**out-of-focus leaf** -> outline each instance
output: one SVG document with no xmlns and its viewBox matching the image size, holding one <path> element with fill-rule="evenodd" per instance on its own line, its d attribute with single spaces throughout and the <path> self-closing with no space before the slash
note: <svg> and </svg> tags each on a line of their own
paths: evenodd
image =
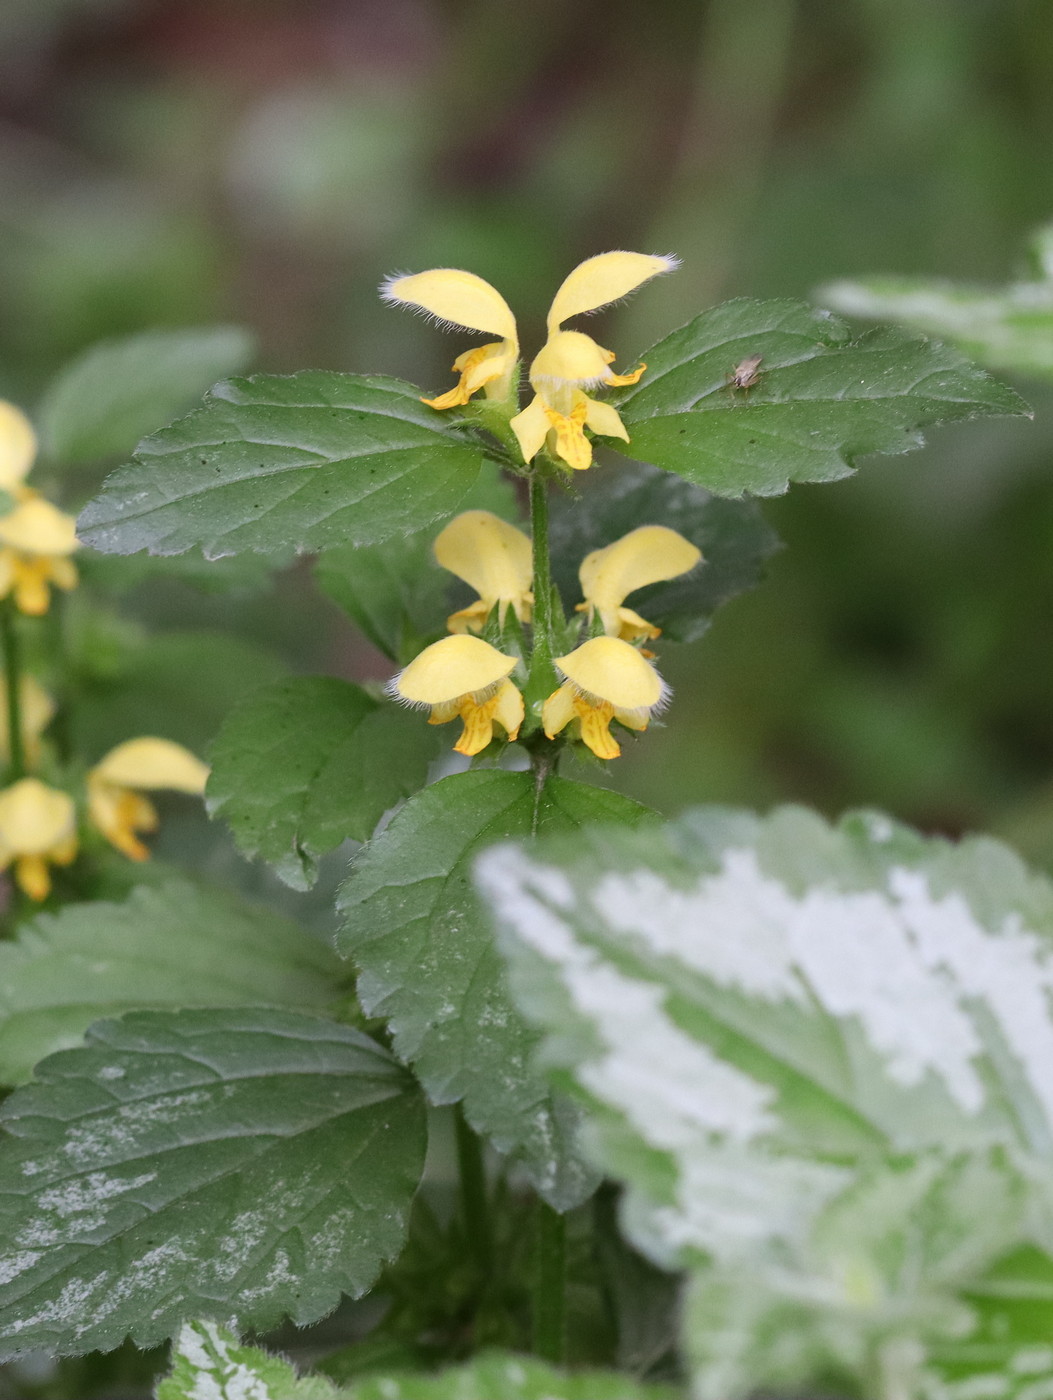
<svg viewBox="0 0 1053 1400">
<path fill-rule="evenodd" d="M 868 453 L 901 453 L 921 445 L 924 426 L 987 415 L 1023 415 L 1029 409 L 1014 391 L 994 381 L 951 348 L 890 329 L 873 330 L 854 340 L 845 322 L 797 302 L 738 299 L 706 311 L 643 355 L 648 369 L 639 384 L 614 396 L 631 440 L 604 439 L 609 446 L 677 474 L 722 496 L 771 495 L 785 491 L 790 481 L 829 481 L 849 475 L 857 458 Z M 733 392 L 727 381 L 738 362 L 760 355 L 759 379 L 753 388 Z"/>
<path fill-rule="evenodd" d="M 103 552 L 175 554 L 199 547 L 208 559 L 245 551 L 279 554 L 329 548 L 343 543 L 372 544 L 420 529 L 454 510 L 480 475 L 483 448 L 458 432 L 455 421 L 423 404 L 414 386 L 381 377 L 361 377 L 326 371 L 306 371 L 289 376 L 255 376 L 216 384 L 201 408 L 140 443 L 134 462 L 113 473 L 79 519 L 81 539 Z"/>
<path fill-rule="evenodd" d="M 4 1104 L 1 1117 L 11 1135 L 0 1146 L 0 1223 L 6 1251 L 0 1258 L 0 1356 L 9 1357 L 40 1347 L 65 1355 L 115 1347 L 128 1333 L 141 1347 L 161 1342 L 189 1318 L 211 1317 L 264 1329 L 286 1315 L 299 1324 L 314 1321 L 334 1308 L 341 1292 L 359 1296 L 403 1243 L 408 1209 L 422 1169 L 426 1135 L 423 1104 L 412 1080 L 378 1044 L 346 1026 L 274 1009 L 213 1010 L 137 1014 L 95 1025 L 81 1049 L 60 1052 L 38 1066 L 36 1082 L 15 1092 Z"/>
<path fill-rule="evenodd" d="M 61 371 L 43 398 L 37 415 L 42 451 L 46 457 L 64 465 L 88 462 L 131 452 L 144 435 L 159 428 L 189 407 L 216 381 L 246 368 L 256 350 L 252 334 L 238 327 L 220 326 L 144 332 L 92 346 Z"/>
<path fill-rule="evenodd" d="M 242 852 L 268 860 L 285 882 L 298 889 L 309 889 L 317 876 L 318 859 L 346 839 L 367 841 L 384 812 L 422 785 L 439 743 L 435 728 L 421 722 L 421 715 L 371 697 L 359 687 L 334 677 L 298 677 L 255 692 L 232 710 L 210 752 L 213 771 L 207 788 L 210 813 L 226 819 Z"/>
</svg>

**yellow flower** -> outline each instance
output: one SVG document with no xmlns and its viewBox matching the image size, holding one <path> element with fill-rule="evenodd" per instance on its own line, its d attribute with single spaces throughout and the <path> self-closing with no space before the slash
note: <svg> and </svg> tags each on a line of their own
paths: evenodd
<svg viewBox="0 0 1053 1400">
<path fill-rule="evenodd" d="M 89 772 L 87 781 L 89 817 L 110 843 L 133 860 L 141 861 L 149 858 L 149 849 L 137 838 L 137 832 L 153 832 L 158 826 L 157 812 L 151 802 L 140 794 L 144 791 L 167 789 L 192 794 L 202 794 L 209 772 L 208 767 L 185 748 L 169 740 L 151 737 L 141 737 L 118 744 Z"/>
<path fill-rule="evenodd" d="M 464 726 L 454 750 L 471 757 L 492 742 L 494 722 L 501 725 L 510 741 L 516 739 L 525 714 L 522 695 L 508 678 L 517 665 L 516 657 L 507 656 L 479 638 L 469 635 L 454 635 L 430 645 L 389 683 L 388 690 L 395 699 L 431 710 L 429 724 L 444 724 L 460 716 Z"/>
<path fill-rule="evenodd" d="M 411 306 L 433 316 L 442 324 L 453 328 L 497 335 L 501 339 L 464 352 L 454 361 L 453 368 L 461 376 L 455 388 L 433 399 L 421 400 L 438 411 L 466 404 L 481 387 L 489 399 L 506 399 L 510 396 L 519 352 L 515 319 L 511 310 L 496 289 L 476 274 L 456 269 L 433 269 L 422 273 L 391 278 L 381 288 L 381 296 L 389 302 Z"/>
<path fill-rule="evenodd" d="M 27 417 L 14 404 L 0 400 L 0 489 L 11 492 L 22 484 L 34 461 L 37 453 L 37 441 L 35 433 Z"/>
<path fill-rule="evenodd" d="M 446 624 L 452 633 L 480 632 L 494 606 L 499 606 L 499 619 L 502 625 L 510 605 L 520 622 L 527 623 L 531 617 L 532 547 L 530 539 L 515 527 L 485 510 L 472 510 L 456 516 L 437 537 L 433 546 L 436 559 L 441 566 L 469 584 L 480 596 L 477 602 L 449 617 Z"/>
<path fill-rule="evenodd" d="M 50 584 L 68 590 L 75 588 L 78 580 L 76 568 L 69 556 L 78 548 L 75 532 L 75 519 L 27 488 L 18 493 L 23 497 L 13 510 L 0 518 L 0 599 L 13 593 L 17 607 L 24 613 L 37 616 L 47 613 L 50 603 Z"/>
<path fill-rule="evenodd" d="M 54 700 L 31 674 L 23 674 L 20 679 L 19 690 L 23 747 L 27 763 L 34 767 L 38 759 L 40 746 L 39 740 L 42 733 L 54 716 L 56 708 Z M 0 672 L 0 760 L 7 762 L 10 758 L 10 719 L 8 711 L 6 686 Z"/>
<path fill-rule="evenodd" d="M 548 438 L 552 449 L 571 469 L 584 470 L 592 464 L 592 448 L 584 428 L 603 436 L 614 436 L 628 441 L 628 434 L 613 406 L 587 396 L 584 389 L 636 383 L 646 367 L 642 365 L 630 374 L 618 375 L 609 368 L 616 357 L 583 332 L 562 330 L 563 323 L 571 317 L 601 308 L 621 298 L 656 275 L 675 269 L 677 260 L 617 250 L 588 259 L 571 272 L 556 293 L 547 318 L 548 339 L 530 367 L 529 378 L 536 395 L 528 407 L 510 421 L 526 461 L 532 461 Z"/>
<path fill-rule="evenodd" d="M 66 865 L 74 859 L 77 851 L 76 816 L 73 800 L 66 793 L 47 786 L 35 778 L 27 777 L 0 792 L 0 870 L 14 863 L 16 881 L 28 896 L 37 901 L 45 899 L 52 889 L 48 863 Z"/>
<path fill-rule="evenodd" d="M 581 565 L 579 576 L 585 601 L 578 605 L 578 610 L 599 614 L 606 635 L 629 641 L 657 638 L 661 630 L 622 604 L 625 597 L 637 589 L 653 583 L 674 578 L 695 568 L 702 558 L 700 550 L 676 531 L 663 526 L 648 525 L 640 527 L 613 543 L 589 554 Z"/>
<path fill-rule="evenodd" d="M 611 759 L 620 755 L 620 747 L 609 731 L 610 722 L 615 719 L 630 729 L 641 731 L 646 729 L 652 714 L 667 702 L 670 692 L 656 670 L 634 646 L 617 638 L 605 636 L 588 640 L 566 656 L 554 659 L 556 668 L 565 681 L 543 704 L 542 722 L 546 736 L 551 739 L 574 720 L 579 720 L 582 741 L 601 759 Z"/>
</svg>

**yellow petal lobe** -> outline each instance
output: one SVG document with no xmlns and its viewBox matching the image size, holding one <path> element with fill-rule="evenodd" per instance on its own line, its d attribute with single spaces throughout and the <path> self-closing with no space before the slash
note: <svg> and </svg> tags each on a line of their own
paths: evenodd
<svg viewBox="0 0 1053 1400">
<path fill-rule="evenodd" d="M 488 691 L 511 674 L 517 663 L 517 659 L 503 654 L 480 638 L 469 635 L 454 635 L 440 640 L 426 648 L 390 683 L 390 693 L 410 703 L 432 706 L 446 704 L 466 696 Z"/>
<path fill-rule="evenodd" d="M 650 710 L 662 703 L 669 692 L 654 667 L 630 644 L 615 637 L 605 636 L 588 640 L 569 654 L 555 659 L 557 670 L 585 696 L 595 701 L 605 702 L 617 708 L 632 711 Z"/>
<path fill-rule="evenodd" d="M 9 490 L 21 484 L 31 468 L 37 454 L 38 446 L 36 435 L 30 422 L 24 413 L 14 405 L 6 401 L 0 401 L 0 489 Z"/>
<path fill-rule="evenodd" d="M 545 408 L 546 417 L 555 433 L 555 451 L 573 470 L 587 470 L 592 464 L 592 446 L 584 431 L 589 404 L 582 394 L 570 414 L 564 415 L 551 408 Z"/>
<path fill-rule="evenodd" d="M 6 865 L 15 856 L 35 855 L 46 856 L 59 844 L 67 842 L 75 833 L 75 805 L 68 794 L 48 786 L 35 778 L 27 777 L 0 792 L 0 857 Z"/>
<path fill-rule="evenodd" d="M 591 257 L 580 264 L 570 273 L 558 290 L 548 313 L 548 327 L 550 334 L 567 320 L 576 315 L 596 310 L 623 297 L 655 276 L 674 270 L 679 265 L 675 258 L 640 254 L 627 251 L 613 251 Z"/>
<path fill-rule="evenodd" d="M 679 576 L 696 567 L 702 559 L 700 550 L 676 531 L 664 526 L 648 525 L 640 527 L 604 548 L 591 552 L 578 570 L 585 603 L 598 611 L 609 636 L 623 635 L 622 622 L 644 622 L 635 614 L 625 619 L 620 618 L 621 605 L 626 596 L 639 588 Z"/>
<path fill-rule="evenodd" d="M 548 382 L 566 382 L 586 386 L 603 384 L 611 379 L 610 362 L 613 357 L 586 334 L 576 331 L 557 331 L 550 337 L 532 362 L 529 373 L 530 382 L 537 388 L 542 388 Z"/>
<path fill-rule="evenodd" d="M 145 790 L 168 789 L 193 794 L 202 794 L 209 774 L 209 767 L 184 747 L 170 740 L 146 736 L 125 741 L 109 751 L 93 769 L 90 777 L 115 786 Z"/>
<path fill-rule="evenodd" d="M 511 419 L 509 426 L 515 434 L 525 461 L 530 463 L 543 446 L 551 425 L 547 416 L 545 403 L 541 396 L 536 394 L 527 407 Z"/>
<path fill-rule="evenodd" d="M 510 604 L 522 622 L 528 619 L 529 613 L 528 598 L 532 581 L 533 561 L 531 541 L 523 532 L 490 512 L 474 509 L 453 518 L 436 539 L 433 548 L 437 563 L 476 589 L 483 607 L 480 622 L 478 606 L 453 615 L 471 628 L 476 620 L 481 626 L 492 607 L 499 604 L 502 616 Z M 461 626 L 451 626 L 451 630 L 462 631 Z"/>
<path fill-rule="evenodd" d="M 514 343 L 516 339 L 516 325 L 514 316 L 504 299 L 493 286 L 477 275 L 460 269 L 434 269 L 425 272 L 390 279 L 382 286 L 381 295 L 387 302 L 408 305 L 424 311 L 453 326 L 496 335 Z"/>
<path fill-rule="evenodd" d="M 44 556 L 65 556 L 78 549 L 75 518 L 63 512 L 40 496 L 32 495 L 7 514 L 0 517 L 0 543 L 26 554 Z"/>
</svg>

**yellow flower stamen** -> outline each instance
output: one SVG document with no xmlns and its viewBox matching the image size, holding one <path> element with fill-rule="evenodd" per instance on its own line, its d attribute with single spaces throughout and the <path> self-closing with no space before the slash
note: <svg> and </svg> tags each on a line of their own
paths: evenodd
<svg viewBox="0 0 1053 1400">
<path fill-rule="evenodd" d="M 38 902 L 46 899 L 51 889 L 50 864 L 68 864 L 75 858 L 77 850 L 76 815 L 73 800 L 65 792 L 49 787 L 35 778 L 27 777 L 0 792 L 0 870 L 13 864 L 17 883 L 29 897 Z"/>
<path fill-rule="evenodd" d="M 640 527 L 604 548 L 591 552 L 583 562 L 579 574 L 584 600 L 577 610 L 599 614 L 606 634 L 627 641 L 656 638 L 661 630 L 622 604 L 627 595 L 644 586 L 678 577 L 696 567 L 703 558 L 698 548 L 677 532 L 664 526 L 648 525 Z"/>
<path fill-rule="evenodd" d="M 502 625 L 510 605 L 521 623 L 528 623 L 531 619 L 533 558 L 531 541 L 524 533 L 490 512 L 474 510 L 460 514 L 449 523 L 436 539 L 433 547 L 436 560 L 442 567 L 467 583 L 479 594 L 479 601 L 451 615 L 447 621 L 448 630 L 454 633 L 480 632 L 493 608 L 499 607 L 499 620 Z"/>
<path fill-rule="evenodd" d="M 518 663 L 516 657 L 506 655 L 476 636 L 461 634 L 447 637 L 426 648 L 388 684 L 389 695 L 403 702 L 430 710 L 429 723 L 442 724 L 459 717 L 464 726 L 454 750 L 470 756 L 482 751 L 492 740 L 495 721 L 504 729 L 510 742 L 516 739 L 524 717 L 523 697 L 508 678 Z"/>
<path fill-rule="evenodd" d="M 458 269 L 433 269 L 425 272 L 389 279 L 381 288 L 382 297 L 392 303 L 406 305 L 425 312 L 449 327 L 499 335 L 501 340 L 466 351 L 455 360 L 453 368 L 461 376 L 455 388 L 435 398 L 421 400 L 439 411 L 466 404 L 480 388 L 487 398 L 506 399 L 511 395 L 519 350 L 515 318 L 507 304 L 495 288 L 477 275 Z"/>
<path fill-rule="evenodd" d="M 542 710 L 542 724 L 547 737 L 552 739 L 576 718 L 580 723 L 581 740 L 599 757 L 605 759 L 617 757 L 622 750 L 608 728 L 613 719 L 636 731 L 645 731 L 653 713 L 666 703 L 670 692 L 653 666 L 630 644 L 617 638 L 605 636 L 588 640 L 568 655 L 555 659 L 556 670 L 564 677 L 563 684 L 545 701 Z"/>
<path fill-rule="evenodd" d="M 149 857 L 149 850 L 136 833 L 156 831 L 158 824 L 157 812 L 152 803 L 140 793 L 144 790 L 171 790 L 196 795 L 203 793 L 209 772 L 208 767 L 182 746 L 169 740 L 146 736 L 127 741 L 113 748 L 88 774 L 88 807 L 90 820 L 116 848 L 133 860 L 142 861 Z"/>
</svg>

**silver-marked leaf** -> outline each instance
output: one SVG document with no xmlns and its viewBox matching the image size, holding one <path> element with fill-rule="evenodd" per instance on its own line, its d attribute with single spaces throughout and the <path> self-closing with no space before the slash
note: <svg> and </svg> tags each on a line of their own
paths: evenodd
<svg viewBox="0 0 1053 1400">
<path fill-rule="evenodd" d="M 632 1237 L 657 1260 L 694 1267 L 699 1314 L 688 1335 L 701 1397 L 740 1396 L 776 1385 L 805 1390 L 838 1366 L 871 1394 L 884 1365 L 903 1365 L 904 1394 L 919 1393 L 926 1364 L 967 1364 L 970 1344 L 982 1349 L 984 1318 L 968 1303 L 1021 1247 L 1053 1252 L 1053 1194 L 1047 1185 L 1053 1141 L 1053 887 L 997 842 L 927 840 L 876 815 L 853 816 L 833 829 L 810 813 L 791 807 L 766 818 L 703 810 L 660 828 L 581 834 L 573 846 L 501 847 L 482 856 L 480 884 L 506 935 L 516 1002 L 546 1032 L 543 1050 L 555 1087 L 573 1087 L 592 1107 L 590 1142 L 600 1166 L 629 1184 L 625 1221 Z M 1033 1300 L 1053 1332 L 1053 1294 L 1032 1290 Z"/>
<path fill-rule="evenodd" d="M 142 332 L 91 346 L 63 369 L 50 385 L 40 405 L 37 417 L 43 455 L 65 466 L 130 453 L 145 434 L 154 431 L 191 406 L 216 381 L 244 369 L 254 356 L 254 339 L 248 331 L 232 325 Z"/>
<path fill-rule="evenodd" d="M 332 1309 L 342 1292 L 359 1296 L 404 1242 L 407 1212 L 422 1169 L 425 1140 L 424 1109 L 413 1082 L 376 1043 L 346 1026 L 288 1012 L 245 1009 L 136 1014 L 94 1026 L 83 1048 L 58 1053 L 37 1067 L 37 1081 L 9 1097 L 1 1115 L 9 1134 L 0 1146 L 0 1357 L 10 1357 L 38 1347 L 68 1354 L 115 1347 L 127 1333 L 142 1347 L 158 1343 L 189 1318 L 238 1319 L 241 1325 L 265 1328 L 286 1314 L 298 1323 L 312 1322 Z"/>
<path fill-rule="evenodd" d="M 55 914 L 41 914 L 22 927 L 16 940 L 0 944 L 0 1083 L 17 1084 L 28 1078 L 34 1064 L 52 1052 L 78 1044 L 91 1022 L 131 1010 L 185 1007 L 259 1005 L 320 1010 L 340 997 L 343 967 L 326 946 L 291 922 L 233 895 L 172 879 L 159 887 L 138 887 L 123 903 L 97 902 L 67 905 Z"/>
<path fill-rule="evenodd" d="M 653 814 L 617 794 L 561 779 L 550 779 L 539 794 L 531 773 L 478 770 L 445 778 L 415 795 L 355 861 L 338 905 L 346 920 L 338 945 L 360 968 L 359 999 L 368 1014 L 388 1019 L 397 1055 L 411 1063 L 433 1103 L 463 1102 L 466 1116 L 476 1130 L 490 1137 L 499 1149 L 520 1159 L 543 1195 L 560 1210 L 575 1204 L 591 1191 L 595 1179 L 578 1161 L 574 1144 L 575 1113 L 551 1094 L 530 1063 L 537 1036 L 522 1020 L 508 998 L 504 968 L 487 919 L 471 886 L 471 865 L 478 853 L 496 842 L 537 833 L 570 834 L 586 823 L 605 822 L 634 828 Z"/>
<path fill-rule="evenodd" d="M 176 554 L 199 547 L 208 559 L 245 551 L 285 555 L 291 551 L 319 550 L 345 543 L 371 544 L 422 528 L 454 510 L 478 477 L 483 458 L 480 446 L 459 435 L 446 416 L 423 405 L 414 386 L 382 377 L 360 377 L 328 371 L 306 371 L 289 376 L 257 375 L 216 385 L 199 409 L 139 444 L 135 461 L 112 474 L 79 519 L 81 539 L 102 552 Z"/>
<path fill-rule="evenodd" d="M 554 575 L 569 616 L 582 596 L 578 570 L 588 552 L 611 543 L 640 525 L 659 524 L 673 528 L 701 549 L 704 562 L 689 574 L 634 591 L 628 598 L 629 605 L 662 629 L 663 640 L 690 642 L 703 635 L 719 606 L 758 584 L 765 563 L 780 543 L 754 501 L 722 499 L 671 474 L 637 462 L 620 470 L 604 470 L 585 482 L 581 499 L 562 496 L 554 499 L 550 531 Z"/>
<path fill-rule="evenodd" d="M 673 472 L 722 496 L 771 495 L 785 491 L 790 481 L 831 481 L 850 474 L 856 458 L 869 453 L 902 453 L 920 445 L 925 426 L 985 415 L 1021 415 L 1029 411 L 1018 395 L 970 364 L 957 350 L 891 329 L 873 330 L 853 340 L 845 322 L 798 302 L 739 299 L 704 312 L 644 355 L 648 369 L 639 384 L 615 398 L 631 443 L 605 438 L 608 446 Z M 761 355 L 757 383 L 751 388 L 732 391 L 727 382 L 737 363 Z"/>
<path fill-rule="evenodd" d="M 209 811 L 227 821 L 241 850 L 250 857 L 259 856 L 272 864 L 280 878 L 297 890 L 310 888 L 317 876 L 318 858 L 347 839 L 368 840 L 383 813 L 423 784 L 439 743 L 435 728 L 422 723 L 420 715 L 374 698 L 352 683 L 330 677 L 298 677 L 253 692 L 231 712 L 211 750 L 212 773 L 206 790 Z"/>
<path fill-rule="evenodd" d="M 298 1377 L 288 1363 L 257 1349 L 241 1345 L 227 1330 L 205 1321 L 185 1325 L 174 1345 L 172 1374 L 159 1385 L 156 1400 L 499 1400 L 674 1400 L 678 1392 L 673 1387 L 640 1384 L 622 1374 L 593 1371 L 562 1372 L 533 1358 L 493 1352 L 480 1354 L 464 1365 L 433 1374 L 389 1373 L 364 1378 L 345 1389 L 335 1390 L 327 1380 L 316 1376 Z"/>
</svg>

